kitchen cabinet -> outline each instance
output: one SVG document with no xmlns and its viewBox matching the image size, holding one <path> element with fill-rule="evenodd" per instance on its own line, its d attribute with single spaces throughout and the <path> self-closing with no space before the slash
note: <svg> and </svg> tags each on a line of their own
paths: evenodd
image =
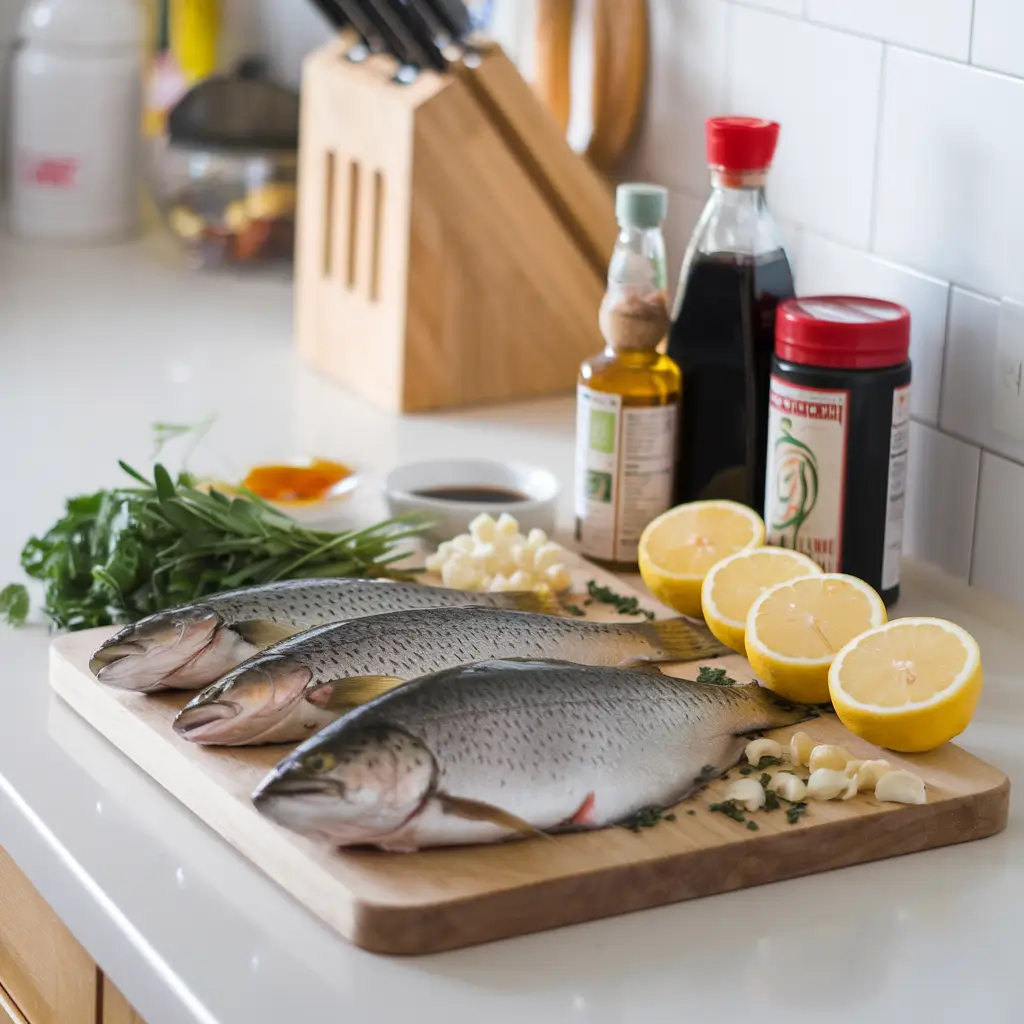
<svg viewBox="0 0 1024 1024">
<path fill-rule="evenodd" d="M 0 1024 L 145 1024 L 111 982 L 103 976 L 96 964 L 4 850 L 0 847 Z"/>
</svg>

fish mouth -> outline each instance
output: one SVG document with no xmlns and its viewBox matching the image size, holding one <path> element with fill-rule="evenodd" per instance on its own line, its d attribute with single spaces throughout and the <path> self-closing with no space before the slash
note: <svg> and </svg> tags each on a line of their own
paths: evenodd
<svg viewBox="0 0 1024 1024">
<path fill-rule="evenodd" d="M 89 663 L 90 671 L 98 678 L 103 680 L 103 674 L 106 669 L 132 656 L 139 656 L 145 654 L 145 649 L 141 644 L 130 641 L 113 642 L 113 639 L 103 644 L 93 655 Z"/>
<path fill-rule="evenodd" d="M 292 777 L 285 776 L 271 779 L 259 787 L 253 795 L 252 799 L 257 806 L 268 803 L 277 798 L 297 797 L 308 796 L 345 798 L 345 785 L 340 781 L 329 777 L 317 778 L 301 775 Z"/>
<path fill-rule="evenodd" d="M 176 733 L 186 739 L 194 740 L 199 731 L 210 725 L 235 718 L 240 714 L 241 708 L 233 702 L 217 701 L 213 701 L 193 707 L 184 707 L 174 719 L 173 728 Z"/>
</svg>

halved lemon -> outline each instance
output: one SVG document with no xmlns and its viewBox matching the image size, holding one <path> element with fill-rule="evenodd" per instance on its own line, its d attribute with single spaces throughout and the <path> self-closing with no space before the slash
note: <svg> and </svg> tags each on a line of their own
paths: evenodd
<svg viewBox="0 0 1024 1024">
<path fill-rule="evenodd" d="M 765 590 L 779 583 L 822 572 L 818 565 L 807 556 L 789 549 L 766 546 L 736 553 L 717 562 L 704 579 L 701 592 L 701 602 L 704 619 L 715 637 L 738 653 L 744 654 L 746 621 L 751 605 Z"/>
<path fill-rule="evenodd" d="M 639 541 L 639 566 L 644 582 L 658 599 L 682 614 L 698 618 L 701 614 L 701 585 L 709 570 L 724 557 L 745 550 L 762 546 L 765 538 L 765 524 L 759 515 L 747 506 L 727 500 L 709 500 L 686 503 L 670 510 L 652 521 L 645 529 Z"/>
<path fill-rule="evenodd" d="M 829 701 L 828 673 L 830 665 L 843 647 L 860 634 L 886 622 L 886 611 L 881 598 L 869 585 L 854 577 L 842 574 L 819 574 L 777 584 L 760 595 L 751 606 L 746 623 L 745 646 L 747 657 L 757 677 L 764 685 L 788 699 L 800 702 L 819 703 Z"/>
<path fill-rule="evenodd" d="M 877 627 L 853 639 L 837 655 L 829 672 L 829 690 L 837 714 L 848 730 L 871 742 L 900 752 L 918 752 L 933 749 L 961 733 L 971 721 L 981 693 L 983 681 L 980 650 L 972 636 L 956 624 L 937 618 L 905 618 Z"/>
</svg>

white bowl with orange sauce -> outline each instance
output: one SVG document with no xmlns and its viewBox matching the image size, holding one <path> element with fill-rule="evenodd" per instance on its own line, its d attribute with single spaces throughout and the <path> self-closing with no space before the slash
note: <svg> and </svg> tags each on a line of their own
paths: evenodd
<svg viewBox="0 0 1024 1024">
<path fill-rule="evenodd" d="M 347 500 L 360 484 L 360 477 L 356 469 L 346 464 L 318 458 L 312 458 L 288 462 L 266 464 L 253 467 L 238 486 L 256 494 L 277 509 L 306 525 L 329 523 L 336 518 L 341 505 Z"/>
</svg>

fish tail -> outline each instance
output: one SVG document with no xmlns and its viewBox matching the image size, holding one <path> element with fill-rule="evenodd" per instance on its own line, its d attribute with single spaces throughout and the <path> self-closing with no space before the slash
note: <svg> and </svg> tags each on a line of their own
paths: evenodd
<svg viewBox="0 0 1024 1024">
<path fill-rule="evenodd" d="M 717 640 L 706 627 L 683 617 L 676 617 L 637 625 L 638 629 L 644 631 L 660 653 L 646 660 L 654 662 L 686 662 L 726 655 L 735 653 Z"/>
<path fill-rule="evenodd" d="M 812 706 L 794 703 L 787 700 L 760 685 L 753 683 L 729 688 L 741 697 L 750 707 L 752 712 L 757 719 L 758 724 L 747 725 L 739 734 L 764 729 L 778 728 L 799 723 L 819 715 L 819 709 Z"/>
<path fill-rule="evenodd" d="M 491 595 L 495 607 L 507 610 L 538 613 L 566 617 L 567 613 L 556 594 L 549 591 L 542 593 L 524 591 L 500 593 Z"/>
</svg>

